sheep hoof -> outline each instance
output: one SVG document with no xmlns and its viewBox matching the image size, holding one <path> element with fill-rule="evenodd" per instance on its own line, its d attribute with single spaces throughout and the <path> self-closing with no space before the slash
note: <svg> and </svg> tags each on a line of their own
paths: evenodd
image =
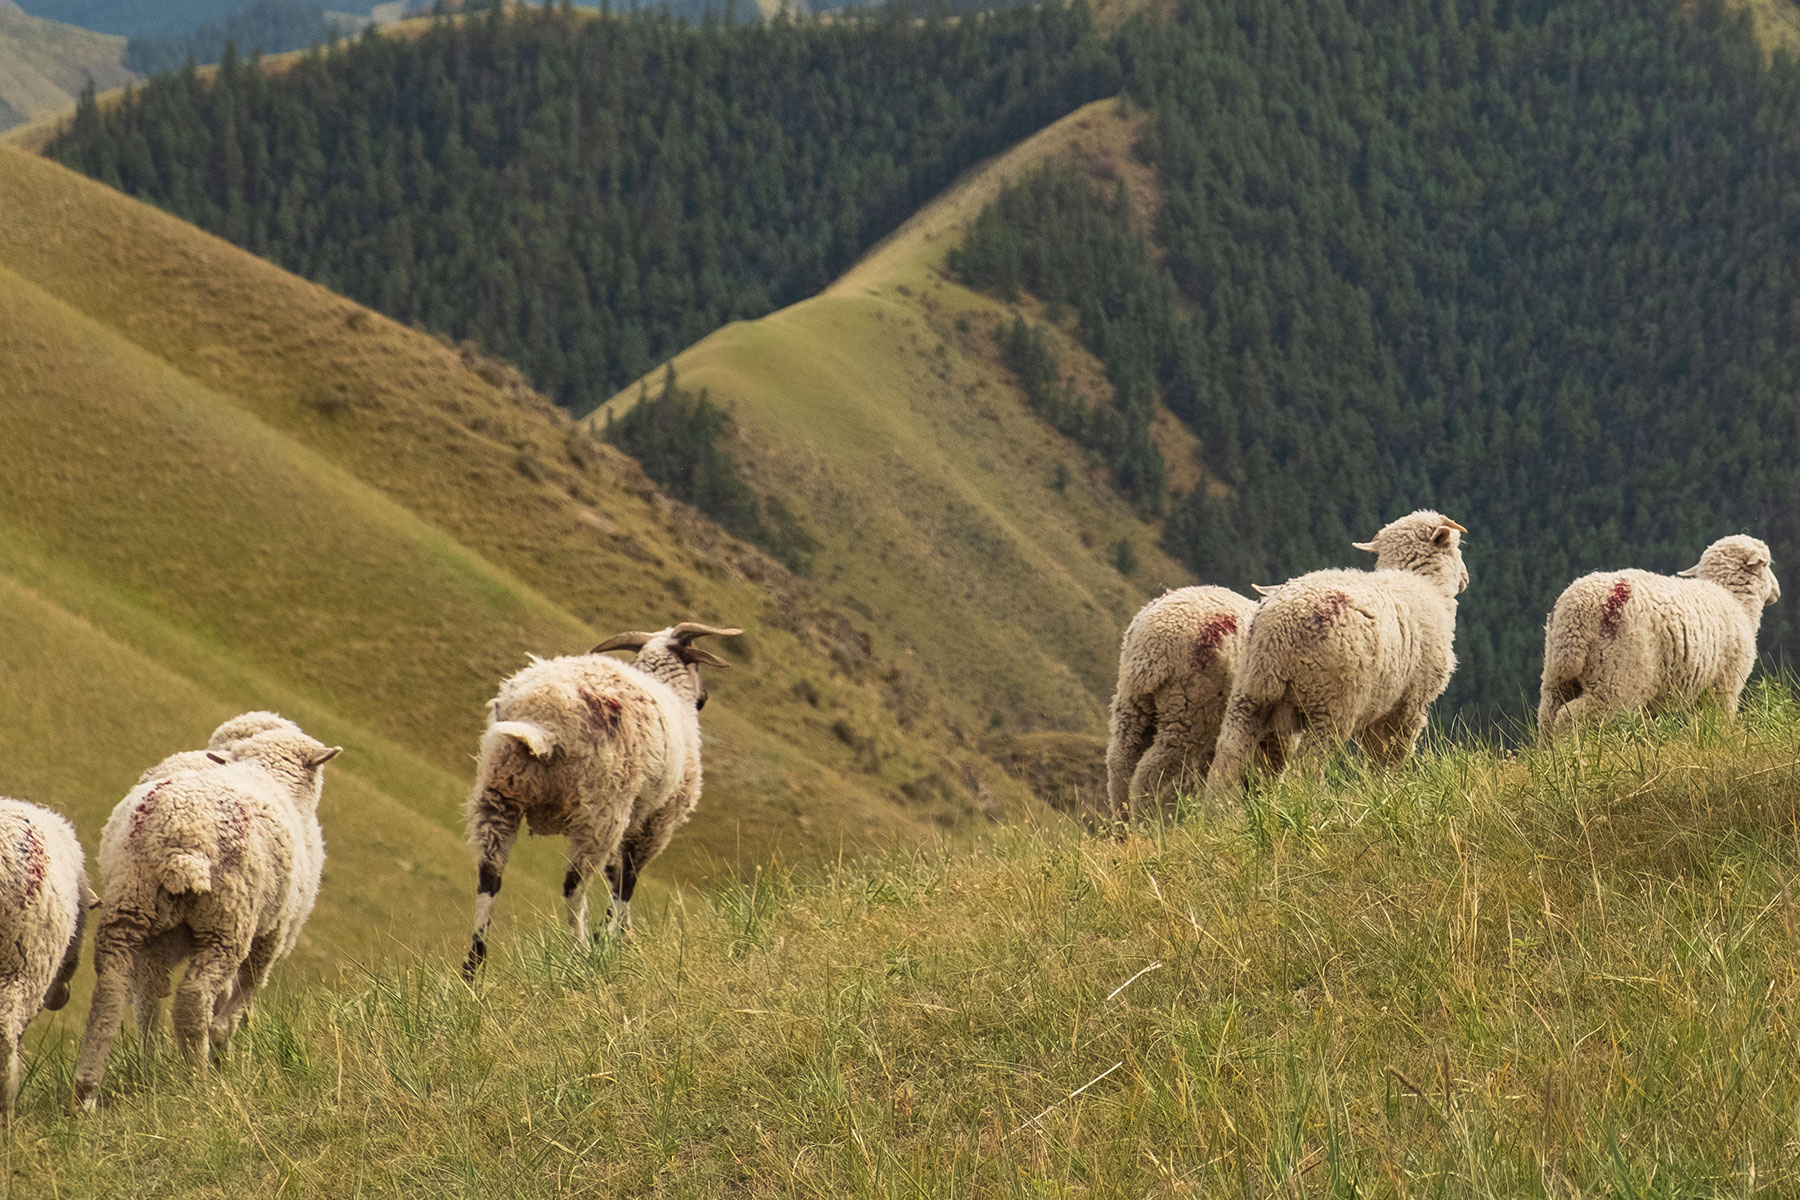
<svg viewBox="0 0 1800 1200">
<path fill-rule="evenodd" d="M 75 1106 L 77 1115 L 91 1114 L 97 1110 L 97 1087 L 90 1083 L 78 1082 L 75 1087 Z"/>
</svg>

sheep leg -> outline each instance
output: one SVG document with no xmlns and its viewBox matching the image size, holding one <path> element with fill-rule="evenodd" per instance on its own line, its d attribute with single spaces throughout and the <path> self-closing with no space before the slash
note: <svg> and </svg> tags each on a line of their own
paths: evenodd
<svg viewBox="0 0 1800 1200">
<path fill-rule="evenodd" d="M 239 967 L 229 992 L 215 1010 L 211 1024 L 211 1039 L 214 1052 L 222 1049 L 238 1027 L 267 977 L 274 961 L 277 939 L 273 933 L 257 937 L 252 943 L 249 954 Z"/>
<path fill-rule="evenodd" d="M 1302 713 L 1304 730 L 1300 737 L 1298 747 L 1291 757 L 1304 777 L 1314 780 L 1322 780 L 1333 755 L 1342 749 L 1353 733 L 1347 719 L 1340 719 L 1327 709 L 1322 707 Z"/>
<path fill-rule="evenodd" d="M 1117 697 L 1114 701 L 1107 754 L 1108 798 L 1115 819 L 1126 823 L 1132 819 L 1132 796 L 1135 774 L 1142 758 L 1153 742 L 1156 730 L 1154 712 L 1142 697 Z"/>
<path fill-rule="evenodd" d="M 566 918 L 576 941 L 583 949 L 591 943 L 588 922 L 588 889 L 591 882 L 595 860 L 589 853 L 572 845 L 568 867 L 562 884 Z"/>
<path fill-rule="evenodd" d="M 1405 706 L 1370 727 L 1359 738 L 1364 748 L 1374 760 L 1388 767 L 1395 767 L 1405 762 L 1413 752 L 1426 724 L 1426 716 L 1423 710 Z"/>
<path fill-rule="evenodd" d="M 154 1043 L 160 1036 L 162 1002 L 169 992 L 169 977 L 172 966 L 167 948 L 153 941 L 147 943 L 140 949 L 133 976 L 131 993 L 140 1040 L 146 1047 Z"/>
<path fill-rule="evenodd" d="M 1274 706 L 1262 704 L 1245 696 L 1234 695 L 1227 704 L 1212 763 L 1207 775 L 1206 787 L 1209 792 L 1236 791 L 1242 787 L 1253 755 L 1265 736 Z"/>
<path fill-rule="evenodd" d="M 1130 799 L 1133 811 L 1142 800 L 1157 800 L 1163 794 L 1181 789 L 1197 774 L 1200 765 L 1196 760 L 1200 757 L 1184 736 L 1186 730 L 1164 725 L 1150 750 L 1140 760 L 1131 780 Z"/>
<path fill-rule="evenodd" d="M 3 1110 L 4 1122 L 10 1124 L 15 1117 L 17 1099 L 21 1084 L 21 1043 L 25 1022 L 20 1019 L 25 1008 L 24 998 L 15 984 L 6 989 L 5 1003 L 6 1017 L 3 1027 L 7 1038 L 8 1058 Z"/>
<path fill-rule="evenodd" d="M 473 823 L 473 837 L 478 857 L 477 892 L 470 950 L 463 967 L 464 978 L 472 979 L 487 957 L 486 936 L 510 851 L 518 833 L 522 812 L 490 789 L 477 809 Z"/>
<path fill-rule="evenodd" d="M 85 927 L 88 919 L 89 904 L 82 900 L 77 904 L 74 928 L 57 972 L 44 998 L 44 1009 L 51 1011 L 58 1011 L 65 1007 L 70 997 L 70 982 L 78 968 Z"/>
<path fill-rule="evenodd" d="M 80 1109 L 91 1111 L 96 1107 L 98 1088 L 103 1077 L 111 1045 L 120 1028 L 140 948 L 131 941 L 127 933 L 103 925 L 96 935 L 95 960 L 96 980 L 75 1073 L 74 1096 Z"/>
<path fill-rule="evenodd" d="M 177 1044 L 205 1069 L 210 1055 L 210 1034 L 218 998 L 229 987 L 245 956 L 234 939 L 223 936 L 209 936 L 201 940 L 176 991 L 172 1009 L 172 1023 Z"/>
<path fill-rule="evenodd" d="M 618 853 L 606 869 L 612 897 L 608 928 L 627 935 L 631 932 L 630 905 L 641 868 L 654 856 L 653 838 L 641 837 L 627 838 L 621 845 Z"/>
</svg>

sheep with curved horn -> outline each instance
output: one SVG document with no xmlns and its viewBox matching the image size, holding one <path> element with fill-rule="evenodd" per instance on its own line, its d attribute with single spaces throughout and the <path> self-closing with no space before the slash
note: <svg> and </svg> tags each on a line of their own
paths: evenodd
<svg viewBox="0 0 1800 1200">
<path fill-rule="evenodd" d="M 698 803 L 702 784 L 699 712 L 708 699 L 700 667 L 729 667 L 727 660 L 695 643 L 699 638 L 740 636 L 741 630 L 684 621 L 661 631 L 619 633 L 597 643 L 587 654 L 538 660 L 505 681 L 493 701 L 467 810 L 469 836 L 477 858 L 477 899 L 465 974 L 472 977 L 487 955 L 486 937 L 506 862 L 522 824 L 533 834 L 562 834 L 569 840 L 569 854 L 563 889 L 567 919 L 578 941 L 587 942 L 587 889 L 596 870 L 604 870 L 610 887 L 610 928 L 628 930 L 630 901 L 642 868 L 661 852 Z M 616 649 L 637 652 L 631 663 L 601 656 Z"/>
</svg>

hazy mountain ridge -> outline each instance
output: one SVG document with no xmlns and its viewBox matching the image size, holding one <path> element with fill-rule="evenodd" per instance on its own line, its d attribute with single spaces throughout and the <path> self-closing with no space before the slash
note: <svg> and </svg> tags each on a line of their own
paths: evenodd
<svg viewBox="0 0 1800 1200">
<path fill-rule="evenodd" d="M 124 64 L 126 40 L 31 16 L 10 0 L 0 0 L 0 131 L 71 108 L 88 82 L 105 91 L 140 77 Z"/>
</svg>

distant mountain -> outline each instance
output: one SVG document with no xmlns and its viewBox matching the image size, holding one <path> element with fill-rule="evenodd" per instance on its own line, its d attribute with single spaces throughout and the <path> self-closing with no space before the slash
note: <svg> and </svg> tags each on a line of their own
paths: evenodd
<svg viewBox="0 0 1800 1200">
<path fill-rule="evenodd" d="M 22 7 L 33 15 L 99 32 L 127 36 L 143 32 L 177 38 L 207 23 L 216 23 L 246 6 L 245 0 L 24 0 Z"/>
<path fill-rule="evenodd" d="M 36 117 L 68 109 L 90 80 L 101 90 L 117 87 L 138 77 L 124 65 L 126 40 L 30 15 L 10 0 L 0 0 L 0 129 L 10 128 Z"/>
</svg>

